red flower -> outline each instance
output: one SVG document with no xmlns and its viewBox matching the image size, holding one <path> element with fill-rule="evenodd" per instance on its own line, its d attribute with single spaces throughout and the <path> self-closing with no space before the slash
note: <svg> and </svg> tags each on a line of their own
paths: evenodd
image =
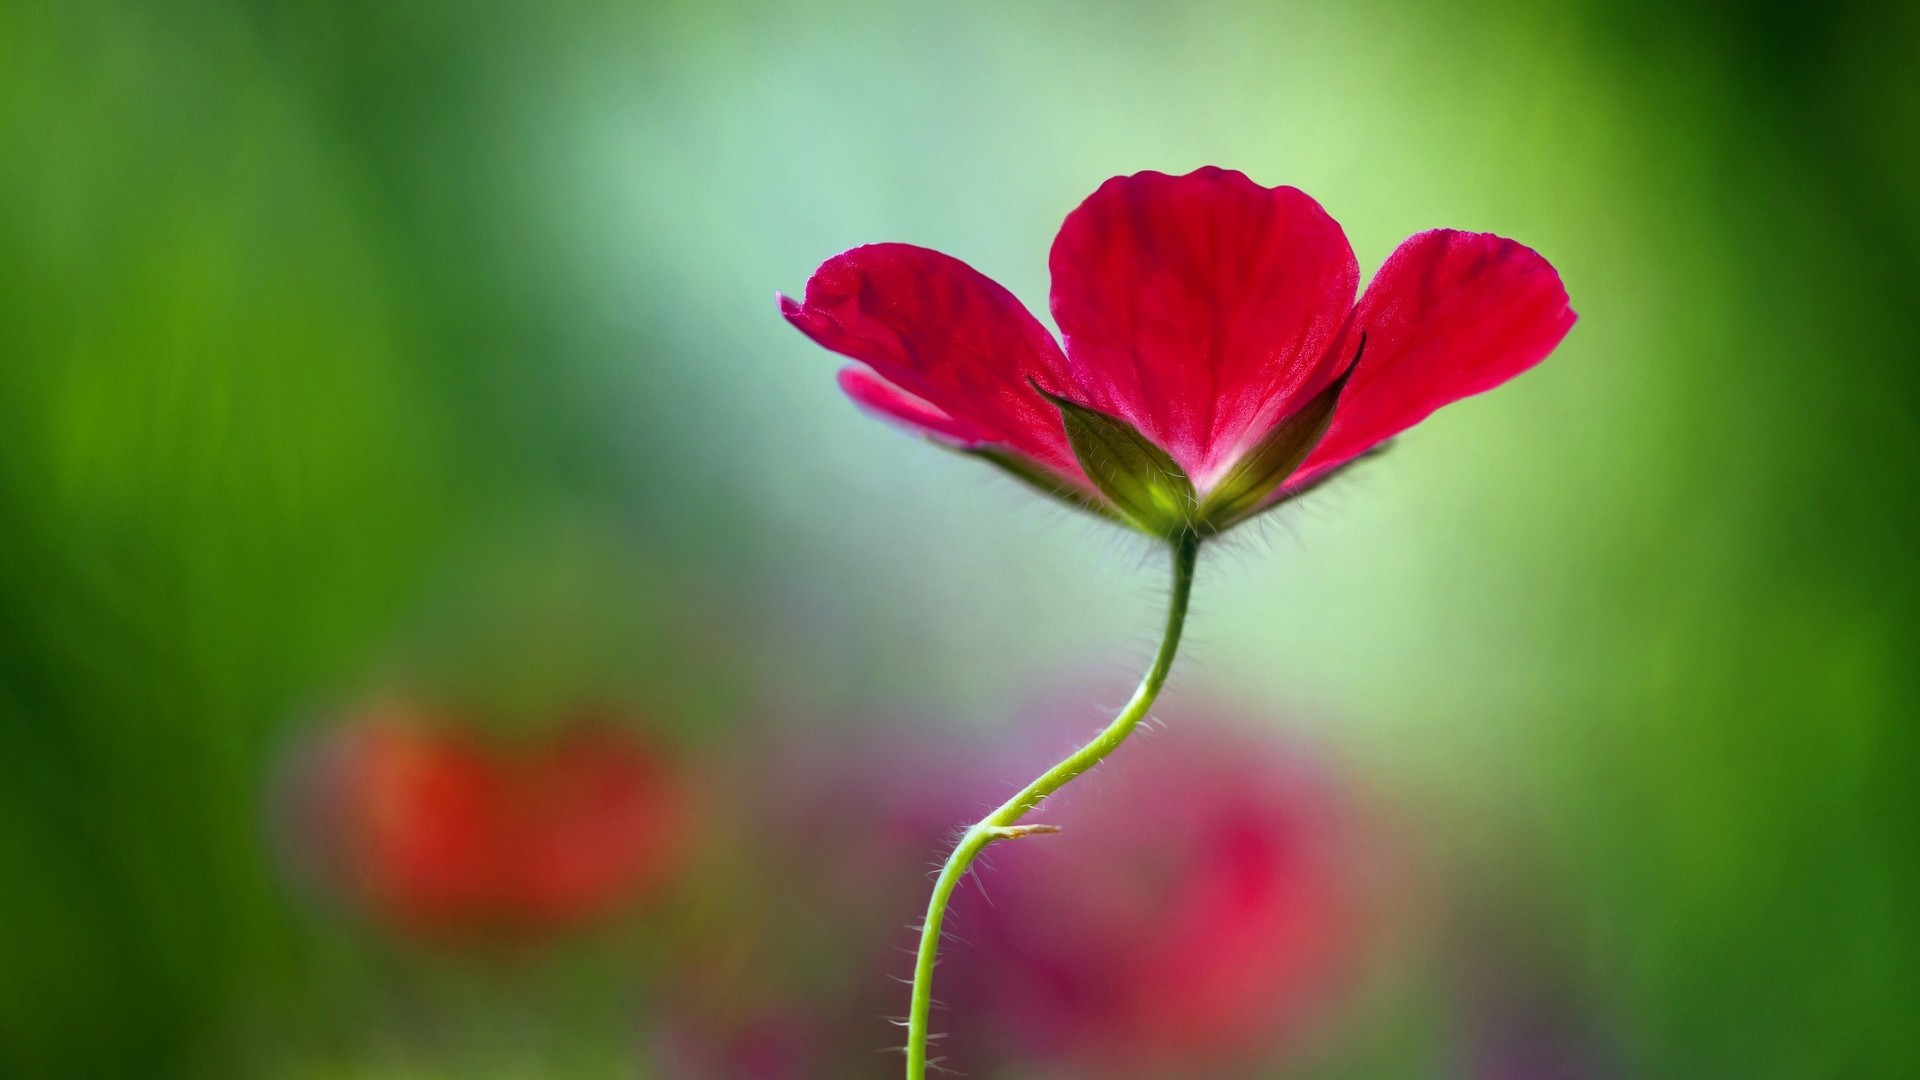
<svg viewBox="0 0 1920 1080">
<path fill-rule="evenodd" d="M 840 386 L 857 404 L 944 444 L 981 455 L 1073 503 L 1156 533 L 1216 532 L 1295 494 L 1452 401 L 1492 388 L 1541 361 L 1576 321 L 1556 271 L 1532 249 L 1494 235 L 1435 230 L 1410 237 L 1389 257 L 1356 305 L 1357 264 L 1342 229 L 1312 198 L 1291 187 L 1263 188 L 1239 172 L 1206 167 L 1181 177 L 1149 172 L 1109 180 L 1067 217 L 1053 244 L 1051 305 L 1065 348 L 1011 293 L 959 260 L 929 249 L 896 243 L 861 246 L 827 260 L 808 281 L 803 302 L 779 298 L 785 318 L 822 346 L 859 362 L 841 371 Z"/>
<path fill-rule="evenodd" d="M 593 723 L 579 723 L 543 743 L 514 749 L 491 744 L 404 707 L 389 707 L 334 735 L 300 767 L 295 824 L 306 862 L 349 901 L 398 929 L 431 935 L 557 931 L 581 926 L 656 891 L 679 865 L 682 846 L 683 793 L 660 752 L 629 731 Z"/>
</svg>

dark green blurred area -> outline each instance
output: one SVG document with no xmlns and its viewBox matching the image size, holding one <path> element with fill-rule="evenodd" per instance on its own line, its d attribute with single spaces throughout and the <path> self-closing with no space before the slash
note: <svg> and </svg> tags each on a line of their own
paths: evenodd
<svg viewBox="0 0 1920 1080">
<path fill-rule="evenodd" d="M 1539 373 L 1437 418 L 1358 479 L 1205 570 L 1186 681 L 1326 718 L 1323 736 L 1438 816 L 1434 841 L 1492 893 L 1520 895 L 1619 1043 L 1628 1076 L 1752 1078 L 1920 1076 L 1920 663 L 1920 574 L 1914 521 L 1920 426 L 1920 12 L 1904 4 L 1303 5 L 491 5 L 81 3 L 0 7 L 0 1073 L 9 1076 L 350 1075 L 384 975 L 288 895 L 261 825 L 273 761 L 303 720 L 395 682 L 486 700 L 508 725 L 575 694 L 637 700 L 697 756 L 753 729 L 757 711 L 990 722 L 1024 685 L 1079 663 L 1131 663 L 1153 623 L 1159 564 L 858 416 L 834 395 L 830 362 L 777 321 L 771 299 L 832 252 L 867 240 L 913 240 L 963 256 L 1039 306 L 1046 246 L 1061 215 L 1110 173 L 1215 163 L 1307 189 L 1346 225 L 1369 272 L 1402 235 L 1443 224 L 1515 235 L 1559 265 L 1583 322 Z M 1341 1075 L 1448 1075 L 1444 1064 L 1384 1051 Z M 610 1075 L 590 1059 L 501 1065 L 499 1075 Z M 616 1062 L 626 1019 L 601 1032 Z"/>
</svg>

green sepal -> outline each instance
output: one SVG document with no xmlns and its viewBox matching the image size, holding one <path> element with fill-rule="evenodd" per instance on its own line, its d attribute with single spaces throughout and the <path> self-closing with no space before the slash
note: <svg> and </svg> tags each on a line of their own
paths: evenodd
<svg viewBox="0 0 1920 1080">
<path fill-rule="evenodd" d="M 1242 456 L 1206 496 L 1197 513 L 1196 528 L 1203 536 L 1221 533 L 1265 508 L 1279 488 L 1308 457 L 1327 432 L 1348 374 L 1343 374 L 1292 415 L 1274 427 L 1257 445 Z"/>
<path fill-rule="evenodd" d="M 1183 469 L 1162 449 L 1125 421 L 1058 396 L 1034 384 L 1034 388 L 1057 407 L 1073 451 L 1087 477 L 1098 487 L 1125 522 L 1151 535 L 1172 538 L 1192 530 L 1197 498 L 1195 488 Z"/>
<path fill-rule="evenodd" d="M 1287 490 L 1278 502 L 1295 500 L 1313 492 L 1330 483 L 1345 476 L 1350 471 L 1384 454 L 1394 446 L 1393 441 L 1387 441 L 1378 444 L 1347 461 L 1328 470 L 1302 486 Z"/>
<path fill-rule="evenodd" d="M 991 446 L 955 448 L 961 453 L 988 461 L 1037 491 L 1066 503 L 1075 508 L 1121 524 L 1130 524 L 1110 506 L 1092 495 L 1079 485 L 1064 478 L 1023 456 Z"/>
</svg>

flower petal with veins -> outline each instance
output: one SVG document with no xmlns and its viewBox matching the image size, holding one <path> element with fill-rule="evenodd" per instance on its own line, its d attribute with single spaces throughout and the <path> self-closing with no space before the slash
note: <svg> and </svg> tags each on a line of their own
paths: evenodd
<svg viewBox="0 0 1920 1080">
<path fill-rule="evenodd" d="M 1348 357 L 1328 355 L 1328 348 L 1352 305 L 1358 278 L 1357 263 L 1342 229 L 1311 197 L 1292 187 L 1263 188 L 1239 172 L 1209 168 L 1180 177 L 1150 171 L 1109 180 L 1067 217 L 1051 249 L 1052 306 L 1084 404 L 1124 419 L 1168 451 L 1202 490 L 1209 488 L 1243 450 L 1325 387 Z"/>
<path fill-rule="evenodd" d="M 852 249 L 826 261 L 807 282 L 804 301 L 780 298 L 786 319 L 824 347 L 865 364 L 887 382 L 938 409 L 968 433 L 1010 447 L 1072 478 L 1081 475 L 1054 409 L 1025 382 L 1036 376 L 1049 385 L 1061 382 L 1067 363 L 1052 335 L 1011 293 L 957 258 L 907 244 L 875 244 Z M 874 396 L 858 400 L 874 408 Z"/>
<path fill-rule="evenodd" d="M 1367 334 L 1365 353 L 1351 375 L 1326 437 L 1288 482 L 1289 488 L 1303 485 L 1413 425 L 1446 404 L 1498 386 L 1541 361 L 1559 344 L 1577 320 L 1556 270 L 1531 248 L 1491 234 L 1434 229 L 1403 241 L 1377 273 L 1354 311 L 1354 326 Z"/>
</svg>

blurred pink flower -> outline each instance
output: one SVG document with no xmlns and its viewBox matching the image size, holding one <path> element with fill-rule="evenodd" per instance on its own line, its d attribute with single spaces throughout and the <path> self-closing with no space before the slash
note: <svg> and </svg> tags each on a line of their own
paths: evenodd
<svg viewBox="0 0 1920 1080">
<path fill-rule="evenodd" d="M 1007 1056 L 1044 1060 L 1077 1075 L 1180 1077 L 1265 1062 L 1302 1048 L 1342 1011 L 1366 965 L 1383 915 L 1378 875 L 1384 863 L 1380 832 L 1334 774 L 1296 744 L 1205 716 L 1180 718 L 1141 746 L 1129 746 L 1102 767 L 1095 783 L 1047 805 L 1037 816 L 1063 833 L 1000 846 L 978 885 L 956 903 L 946 980 L 970 1025 L 983 1025 Z"/>
<path fill-rule="evenodd" d="M 1296 744 L 1203 707 L 1172 718 L 1172 726 L 1102 766 L 1090 783 L 1034 815 L 1065 832 L 1001 845 L 962 891 L 952 916 L 939 996 L 960 1019 L 938 1047 L 947 1067 L 977 1078 L 1031 1074 L 1015 1067 L 1048 1066 L 1045 1075 L 1194 1076 L 1214 1068 L 1268 1062 L 1306 1045 L 1320 1023 L 1340 1018 L 1379 938 L 1383 833 L 1339 776 Z M 740 881 L 737 892 L 766 896 L 751 936 L 673 978 L 683 989 L 665 1026 L 666 1064 L 687 1080 L 888 1078 L 898 1075 L 901 1030 L 885 1018 L 900 1012 L 900 980 L 911 971 L 912 923 L 940 851 L 962 825 L 1005 797 L 1009 779 L 1032 771 L 1022 756 L 945 736 L 917 739 L 894 730 L 827 741 L 819 733 L 767 753 L 748 782 L 756 883 Z M 935 773 L 902 765 L 938 761 Z"/>
<path fill-rule="evenodd" d="M 1394 250 L 1357 303 L 1358 265 L 1342 229 L 1311 197 L 1292 187 L 1262 187 L 1239 172 L 1209 167 L 1178 177 L 1151 171 L 1109 179 L 1067 217 L 1053 243 L 1051 308 L 1059 341 L 1007 290 L 953 256 L 899 242 L 860 246 L 829 259 L 809 278 L 802 301 L 779 298 L 784 316 L 814 341 L 857 362 L 840 372 L 840 386 L 859 406 L 939 442 L 979 454 L 1080 505 L 1116 511 L 1107 477 L 1087 475 L 1050 395 L 1129 425 L 1181 469 L 1201 504 L 1223 484 L 1235 487 L 1212 525 L 1219 529 L 1295 493 L 1453 401 L 1494 388 L 1545 358 L 1576 321 L 1556 270 L 1532 249 L 1494 235 L 1441 230 L 1418 233 Z M 1270 441 L 1298 417 L 1302 423 L 1275 448 Z"/>
</svg>

